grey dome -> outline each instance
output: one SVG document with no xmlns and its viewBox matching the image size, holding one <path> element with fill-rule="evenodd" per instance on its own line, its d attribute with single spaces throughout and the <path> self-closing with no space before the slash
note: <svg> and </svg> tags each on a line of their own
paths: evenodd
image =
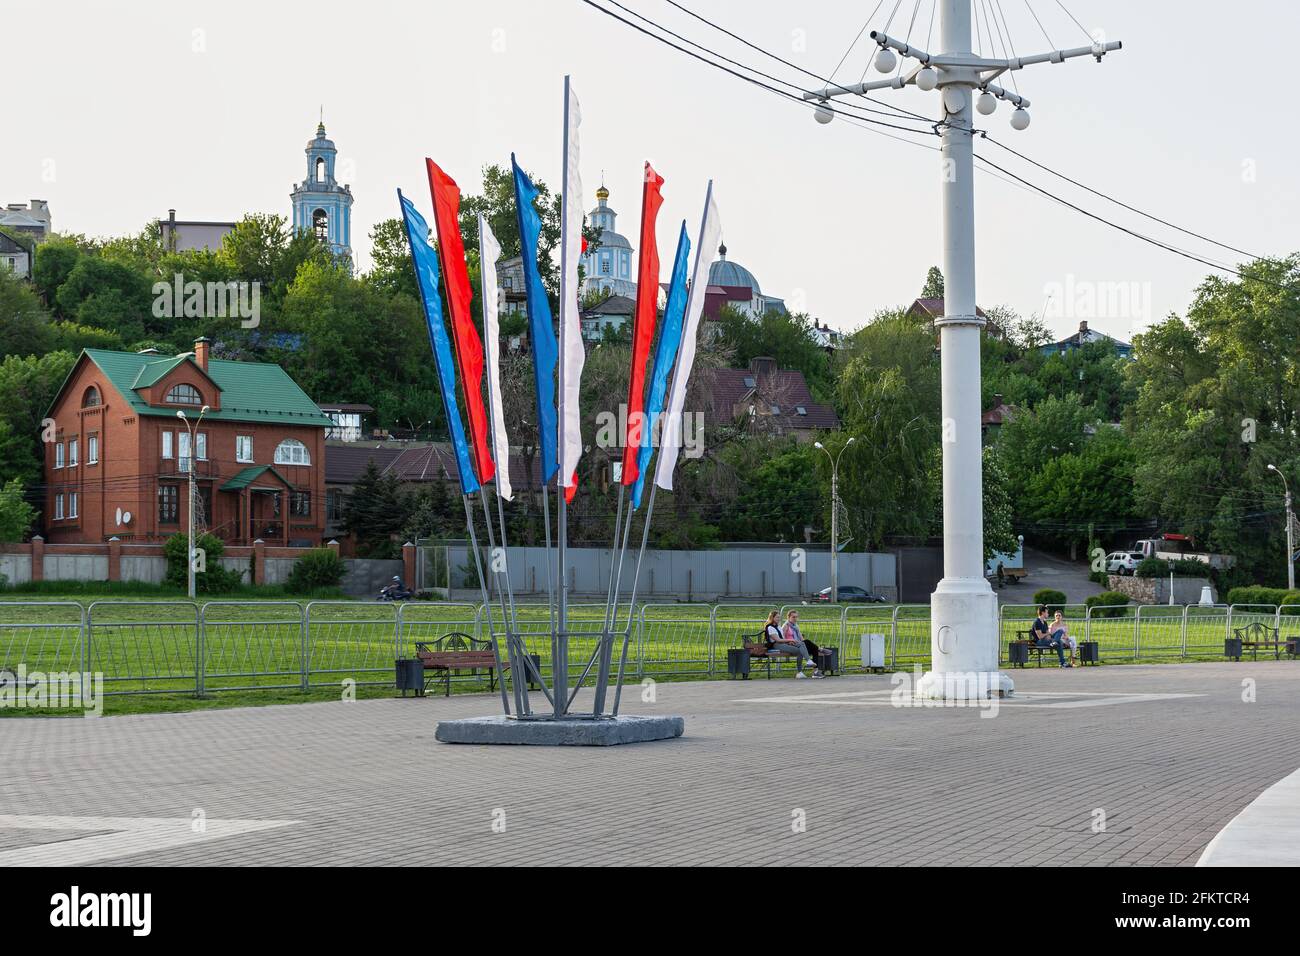
<svg viewBox="0 0 1300 956">
<path fill-rule="evenodd" d="M 721 258 L 710 266 L 708 281 L 710 285 L 737 287 L 749 287 L 755 295 L 761 295 L 761 289 L 756 279 L 749 270 L 737 263 L 726 259 L 726 245 L 720 247 L 719 251 Z"/>
</svg>

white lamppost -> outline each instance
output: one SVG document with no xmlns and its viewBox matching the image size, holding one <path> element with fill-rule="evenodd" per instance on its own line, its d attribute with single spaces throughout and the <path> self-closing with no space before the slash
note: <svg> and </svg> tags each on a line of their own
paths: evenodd
<svg viewBox="0 0 1300 956">
<path fill-rule="evenodd" d="M 980 410 L 980 345 L 984 320 L 976 315 L 973 149 L 975 99 L 982 116 L 994 113 L 999 99 L 1016 106 L 1010 122 L 1014 130 L 1029 126 L 1028 100 L 991 82 L 1005 72 L 1040 63 L 1058 63 L 1073 57 L 1094 56 L 1099 62 L 1105 53 L 1122 48 L 1118 41 L 1007 59 L 976 56 L 972 51 L 972 9 L 970 0 L 939 0 L 941 54 L 934 55 L 874 30 L 870 36 L 880 47 L 875 66 L 882 72 L 892 72 L 899 55 L 917 60 L 917 66 L 889 79 L 830 87 L 803 97 L 824 105 L 833 98 L 914 85 L 923 90 L 938 89 L 942 102 L 941 137 L 943 212 L 944 317 L 935 323 L 940 326 L 943 452 L 944 575 L 931 599 L 932 670 L 923 676 L 916 691 L 919 696 L 950 699 L 975 699 L 1012 692 L 1011 677 L 1000 671 L 996 597 L 984 576 Z"/>
<path fill-rule="evenodd" d="M 195 563 L 194 514 L 196 493 L 195 466 L 197 449 L 195 431 L 205 413 L 209 410 L 209 406 L 204 405 L 192 426 L 183 410 L 177 410 L 176 415 L 185 424 L 189 437 L 189 451 L 187 468 L 188 474 L 188 495 L 187 500 L 188 522 L 188 568 L 187 577 L 189 598 L 196 598 Z M 178 460 L 184 461 L 178 456 Z"/>
<path fill-rule="evenodd" d="M 839 461 L 847 447 L 855 441 L 855 437 L 850 437 L 837 455 L 833 457 L 827 448 L 819 441 L 814 443 L 815 447 L 826 453 L 832 465 L 831 485 L 832 507 L 832 546 L 830 563 L 831 573 L 831 585 L 830 604 L 838 604 L 838 510 L 839 506 L 838 491 L 838 467 Z"/>
<path fill-rule="evenodd" d="M 1274 464 L 1268 464 L 1267 469 L 1279 475 L 1284 484 L 1285 496 L 1287 552 L 1286 557 L 1287 577 L 1289 590 L 1295 590 L 1295 573 L 1293 557 L 1294 553 L 1294 542 L 1292 504 L 1291 494 L 1284 474 Z"/>
</svg>

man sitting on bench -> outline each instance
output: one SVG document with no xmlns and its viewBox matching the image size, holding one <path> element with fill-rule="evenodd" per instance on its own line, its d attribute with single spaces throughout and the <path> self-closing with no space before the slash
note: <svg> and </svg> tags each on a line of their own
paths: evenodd
<svg viewBox="0 0 1300 956">
<path fill-rule="evenodd" d="M 802 641 L 798 641 L 787 638 L 778 624 L 779 616 L 778 611 L 773 610 L 769 613 L 764 630 L 764 635 L 769 655 L 797 655 L 798 659 L 796 663 L 796 678 L 805 678 L 803 667 L 805 662 L 812 663 L 808 650 Z"/>
<path fill-rule="evenodd" d="M 1035 619 L 1031 627 L 1031 632 L 1036 647 L 1056 649 L 1061 668 L 1070 667 L 1065 658 L 1063 642 L 1059 633 L 1054 634 L 1050 632 L 1047 616 L 1048 612 L 1046 606 L 1040 605 Z"/>
</svg>

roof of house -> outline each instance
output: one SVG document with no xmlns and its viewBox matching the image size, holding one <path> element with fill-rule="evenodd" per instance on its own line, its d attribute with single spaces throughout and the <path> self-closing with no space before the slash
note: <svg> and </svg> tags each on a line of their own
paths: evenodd
<svg viewBox="0 0 1300 956">
<path fill-rule="evenodd" d="M 209 359 L 206 375 L 221 391 L 221 409 L 205 412 L 206 420 L 245 421 L 329 427 L 335 423 L 320 410 L 280 366 L 273 364 Z M 137 414 L 175 417 L 176 406 L 150 406 L 136 390 L 155 383 L 179 365 L 186 362 L 193 363 L 195 374 L 204 374 L 190 355 L 159 358 L 156 354 L 86 349 L 82 355 L 96 365 Z M 69 373 L 53 404 L 57 403 L 73 373 Z"/>
<path fill-rule="evenodd" d="M 15 253 L 28 254 L 27 248 L 2 231 L 0 231 L 0 253 L 14 254 Z"/>
<path fill-rule="evenodd" d="M 1059 350 L 1079 347 L 1085 344 L 1106 341 L 1113 343 L 1118 349 L 1132 349 L 1131 343 L 1125 342 L 1098 330 L 1089 328 L 1086 320 L 1080 322 L 1080 327 L 1075 333 L 1060 341 L 1044 346 L 1045 350 L 1057 349 Z"/>
<path fill-rule="evenodd" d="M 603 300 L 596 305 L 582 312 L 582 318 L 593 318 L 601 316 L 623 315 L 630 316 L 634 314 L 636 305 L 635 300 L 629 297 L 618 295 L 613 295 Z"/>
<path fill-rule="evenodd" d="M 981 426 L 1001 426 L 1015 417 L 1017 410 L 1015 406 L 1008 405 L 1002 401 L 1002 395 L 996 395 L 993 407 L 981 414 Z"/>
<path fill-rule="evenodd" d="M 241 490 L 268 471 L 285 485 L 291 487 L 293 486 L 272 465 L 262 465 L 260 466 L 251 466 L 243 469 L 220 486 L 219 490 L 224 491 Z"/>
<path fill-rule="evenodd" d="M 438 480 L 457 480 L 459 476 L 454 452 L 449 442 L 411 443 L 340 442 L 328 441 L 325 450 L 325 479 L 328 484 L 343 485 L 355 484 L 372 459 L 381 474 L 394 474 L 402 482 L 422 482 Z M 511 482 L 515 488 L 537 488 L 541 486 L 541 468 L 540 455 L 534 455 L 530 470 L 521 454 L 511 451 L 509 463 Z M 531 479 L 524 479 L 531 471 Z"/>
<path fill-rule="evenodd" d="M 908 310 L 909 313 L 916 312 L 922 313 L 934 320 L 945 316 L 945 299 L 940 297 L 922 297 L 916 299 Z M 977 306 L 976 315 L 980 317 L 986 317 L 984 311 Z"/>
<path fill-rule="evenodd" d="M 753 398 L 767 404 L 771 422 L 788 429 L 834 429 L 840 427 L 838 416 L 832 407 L 814 402 L 803 374 L 799 370 L 775 369 L 764 372 L 757 371 L 757 360 L 747 369 L 718 368 L 705 373 L 710 379 L 706 392 L 712 401 L 705 417 L 710 424 L 724 424 L 734 422 L 736 406 Z"/>
</svg>

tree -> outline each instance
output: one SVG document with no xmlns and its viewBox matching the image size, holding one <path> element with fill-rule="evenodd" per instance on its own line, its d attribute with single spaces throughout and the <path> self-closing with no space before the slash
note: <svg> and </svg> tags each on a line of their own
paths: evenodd
<svg viewBox="0 0 1300 956">
<path fill-rule="evenodd" d="M 746 368 L 754 357 L 774 357 L 779 367 L 798 370 L 803 374 L 815 399 L 825 401 L 831 396 L 830 370 L 827 355 L 812 337 L 813 320 L 805 314 L 770 311 L 757 318 L 746 312 L 727 306 L 719 312 L 720 346 L 730 350 L 732 367 Z"/>
<path fill-rule="evenodd" d="M 57 351 L 41 356 L 19 357 L 11 354 L 0 363 L 0 421 L 7 425 L 9 438 L 0 444 L 4 457 L 0 461 L 14 470 L 0 472 L 6 478 L 15 475 L 27 475 L 38 481 L 42 475 L 44 458 L 41 442 L 42 420 L 77 358 L 71 352 Z"/>
<path fill-rule="evenodd" d="M 284 216 L 267 214 L 248 214 L 223 239 L 221 248 L 217 254 L 217 261 L 239 279 L 260 282 L 263 298 L 277 304 L 295 280 L 301 267 L 309 263 L 320 265 L 333 265 L 329 250 L 309 231 L 292 231 Z"/>
<path fill-rule="evenodd" d="M 24 484 L 17 478 L 11 478 L 0 489 L 0 542 L 21 542 L 36 517 L 38 511 L 25 500 Z"/>
<path fill-rule="evenodd" d="M 0 269 L 0 356 L 42 354 L 52 346 L 55 336 L 50 326 L 48 313 L 36 294 L 26 282 L 16 278 L 6 269 Z"/>
<path fill-rule="evenodd" d="M 357 555 L 363 557 L 391 557 L 397 552 L 397 543 L 392 540 L 402 529 L 406 516 L 400 493 L 400 483 L 394 474 L 381 475 L 372 458 L 348 495 L 343 517 L 344 531 L 353 535 L 357 545 Z"/>
<path fill-rule="evenodd" d="M 943 299 L 945 295 L 943 274 L 938 266 L 931 266 L 928 270 L 920 297 Z"/>
<path fill-rule="evenodd" d="M 810 445 L 793 444 L 787 440 L 760 440 L 736 443 L 728 451 L 733 464 L 744 476 L 735 500 L 720 517 L 718 524 L 723 539 L 731 541 L 767 541 L 800 542 L 805 540 L 804 529 L 823 524 L 829 529 L 829 475 L 819 475 L 819 462 L 813 457 L 821 455 Z"/>
</svg>

